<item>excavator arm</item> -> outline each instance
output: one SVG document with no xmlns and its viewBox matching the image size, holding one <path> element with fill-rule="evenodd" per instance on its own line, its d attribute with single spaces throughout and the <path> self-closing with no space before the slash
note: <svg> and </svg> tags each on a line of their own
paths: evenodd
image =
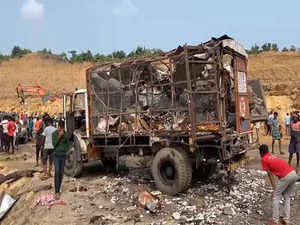
<svg viewBox="0 0 300 225">
<path fill-rule="evenodd" d="M 46 94 L 45 90 L 39 86 L 28 86 L 22 87 L 21 84 L 18 84 L 17 89 L 16 87 L 18 97 L 21 98 L 21 101 L 24 105 L 25 101 L 25 97 L 24 94 L 25 92 L 30 93 L 35 93 L 39 95 L 43 98 L 43 97 L 47 95 Z"/>
</svg>

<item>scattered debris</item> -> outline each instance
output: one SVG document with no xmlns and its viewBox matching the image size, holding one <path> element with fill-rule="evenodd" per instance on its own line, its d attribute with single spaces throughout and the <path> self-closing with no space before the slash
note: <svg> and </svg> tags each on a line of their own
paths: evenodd
<svg viewBox="0 0 300 225">
<path fill-rule="evenodd" d="M 11 208 L 12 208 L 14 204 L 17 200 L 13 199 L 11 196 L 6 193 L 2 191 L 0 193 L 0 220 L 4 219 L 3 218 L 10 209 Z"/>
<path fill-rule="evenodd" d="M 37 192 L 45 190 L 50 190 L 52 188 L 52 184 L 41 184 L 43 185 L 36 186 L 33 190 L 33 192 Z"/>
<path fill-rule="evenodd" d="M 62 201 L 63 200 L 56 201 L 55 198 L 54 194 L 41 194 L 43 195 L 39 195 L 34 201 L 31 207 L 31 209 L 33 209 L 39 205 L 44 206 L 48 206 L 46 207 L 50 208 L 55 205 L 67 205 L 66 202 Z"/>
<path fill-rule="evenodd" d="M 101 197 L 121 207 L 121 209 L 131 219 L 136 211 L 134 207 L 139 206 L 147 210 L 138 215 L 147 216 L 151 212 L 167 221 L 167 224 L 172 224 L 171 219 L 181 224 L 197 224 L 201 225 L 208 224 L 235 224 L 246 225 L 253 224 L 253 217 L 263 218 L 264 213 L 263 202 L 272 195 L 268 192 L 270 187 L 265 180 L 266 173 L 258 170 L 239 168 L 233 174 L 233 179 L 230 194 L 226 187 L 227 179 L 224 179 L 224 174 L 220 172 L 212 176 L 209 184 L 197 180 L 187 192 L 172 196 L 166 195 L 152 188 L 154 183 L 144 182 L 141 180 L 134 180 L 134 182 L 127 177 L 121 177 L 107 176 L 98 179 L 96 188 L 105 187 L 104 189 L 91 195 L 95 199 Z M 101 206 L 102 209 L 108 212 L 111 210 Z M 142 219 L 139 217 L 133 217 L 138 220 Z M 141 184 L 143 189 L 148 191 L 141 191 Z M 92 190 L 92 185 L 87 187 Z M 129 221 L 135 221 L 134 218 Z M 239 220 L 243 217 L 243 221 Z M 138 199 L 138 204 L 135 203 Z M 95 204 L 98 206 L 102 204 Z"/>
<path fill-rule="evenodd" d="M 85 186 L 79 185 L 77 186 L 72 186 L 69 190 L 69 192 L 86 192 L 88 190 Z"/>
<path fill-rule="evenodd" d="M 138 198 L 138 201 L 140 205 L 144 208 L 149 210 L 150 212 L 155 213 L 156 213 L 160 206 L 159 201 L 159 199 L 150 193 L 146 191 L 142 191 L 144 192 L 141 192 Z"/>
<path fill-rule="evenodd" d="M 180 213 L 176 212 L 175 211 L 172 215 L 172 216 L 175 220 L 179 220 L 181 216 Z"/>
<path fill-rule="evenodd" d="M 33 177 L 33 175 L 35 172 L 39 172 L 38 170 L 26 169 L 28 170 L 17 171 L 9 174 L 5 176 L 0 177 L 0 184 L 1 184 L 12 179 L 15 181 L 23 177 Z"/>
</svg>

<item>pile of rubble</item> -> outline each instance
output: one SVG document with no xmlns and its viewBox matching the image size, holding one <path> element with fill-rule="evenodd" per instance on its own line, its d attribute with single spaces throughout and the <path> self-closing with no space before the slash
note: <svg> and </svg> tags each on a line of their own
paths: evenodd
<svg viewBox="0 0 300 225">
<path fill-rule="evenodd" d="M 135 176 L 122 177 L 106 176 L 95 180 L 92 185 L 96 185 L 99 191 L 91 193 L 88 197 L 89 201 L 96 201 L 96 199 L 103 198 L 108 202 L 110 206 L 93 203 L 99 209 L 110 213 L 110 221 L 118 221 L 120 222 L 117 215 L 123 215 L 122 220 L 124 223 L 129 220 L 139 221 L 155 224 L 240 224 L 258 224 L 256 222 L 264 219 L 264 211 L 262 205 L 265 201 L 272 198 L 272 192 L 271 187 L 265 180 L 266 175 L 264 171 L 254 170 L 239 169 L 235 173 L 232 180 L 231 192 L 226 188 L 227 180 L 227 175 L 223 173 L 219 173 L 211 177 L 209 185 L 197 180 L 187 192 L 174 196 L 167 195 L 155 190 L 153 183 L 147 180 Z M 300 193 L 296 193 L 296 198 Z"/>
</svg>

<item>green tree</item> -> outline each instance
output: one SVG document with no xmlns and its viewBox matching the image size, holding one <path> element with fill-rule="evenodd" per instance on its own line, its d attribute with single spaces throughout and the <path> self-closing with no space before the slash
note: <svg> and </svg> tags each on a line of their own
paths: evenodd
<svg viewBox="0 0 300 225">
<path fill-rule="evenodd" d="M 94 55 L 94 61 L 97 62 L 102 62 L 106 60 L 107 58 L 105 55 L 98 53 Z"/>
<path fill-rule="evenodd" d="M 276 43 L 272 43 L 271 47 L 272 51 L 279 51 L 278 45 Z"/>
<path fill-rule="evenodd" d="M 260 47 L 256 44 L 252 46 L 250 50 L 247 51 L 248 54 L 259 54 L 260 52 Z"/>
<path fill-rule="evenodd" d="M 11 53 L 11 57 L 13 58 L 17 57 L 21 57 L 29 53 L 31 53 L 31 50 L 27 49 L 23 49 L 18 46 L 14 46 Z"/>
<path fill-rule="evenodd" d="M 76 62 L 77 58 L 77 51 L 74 50 L 70 50 L 72 51 L 67 52 L 71 54 L 71 56 L 70 60 L 72 63 Z"/>
<path fill-rule="evenodd" d="M 296 51 L 296 47 L 293 45 L 291 45 L 290 50 L 290 51 L 294 51 L 292 52 Z"/>
<path fill-rule="evenodd" d="M 270 51 L 272 48 L 272 44 L 270 43 L 266 43 L 261 46 L 262 51 Z"/>
<path fill-rule="evenodd" d="M 113 58 L 122 59 L 126 57 L 126 53 L 122 50 L 117 50 L 119 51 L 114 51 L 112 54 Z"/>
<path fill-rule="evenodd" d="M 282 52 L 286 52 L 289 51 L 287 47 L 284 47 L 282 50 Z"/>
<path fill-rule="evenodd" d="M 22 55 L 22 49 L 18 46 L 14 46 L 11 53 L 11 57 L 13 58 L 18 57 Z"/>
</svg>

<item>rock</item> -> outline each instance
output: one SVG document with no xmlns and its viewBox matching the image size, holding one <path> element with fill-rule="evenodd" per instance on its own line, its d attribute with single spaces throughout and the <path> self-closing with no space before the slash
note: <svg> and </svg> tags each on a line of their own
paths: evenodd
<svg viewBox="0 0 300 225">
<path fill-rule="evenodd" d="M 88 190 L 87 188 L 81 185 L 80 185 L 77 190 L 80 192 L 84 192 Z"/>
<path fill-rule="evenodd" d="M 128 213 L 130 211 L 136 210 L 136 206 L 131 206 L 127 208 Z"/>
<path fill-rule="evenodd" d="M 233 208 L 231 207 L 224 207 L 223 210 L 223 214 L 226 215 L 235 215 L 235 212 Z"/>
<path fill-rule="evenodd" d="M 172 215 L 172 216 L 175 220 L 179 220 L 181 217 L 180 213 L 178 212 L 174 212 Z"/>
<path fill-rule="evenodd" d="M 77 188 L 74 186 L 70 188 L 69 191 L 70 192 L 77 192 Z"/>
<path fill-rule="evenodd" d="M 162 194 L 162 192 L 158 191 L 153 191 L 150 193 L 154 196 L 157 196 Z"/>
<path fill-rule="evenodd" d="M 204 220 L 204 215 L 202 213 L 198 213 L 200 214 L 197 214 L 196 219 L 197 220 Z"/>
</svg>

